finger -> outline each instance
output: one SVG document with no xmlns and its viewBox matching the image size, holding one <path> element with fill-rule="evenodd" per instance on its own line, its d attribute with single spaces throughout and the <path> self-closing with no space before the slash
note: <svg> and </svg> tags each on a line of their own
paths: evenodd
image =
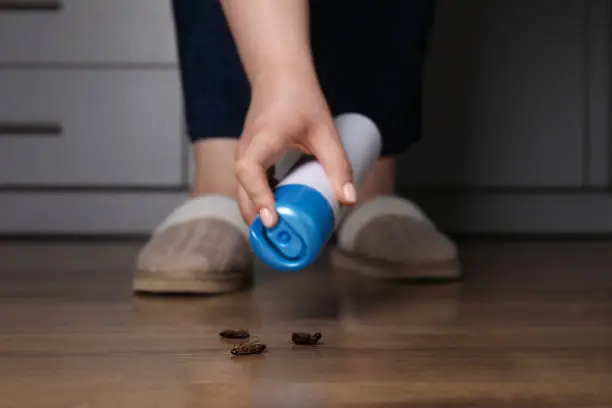
<svg viewBox="0 0 612 408">
<path fill-rule="evenodd" d="M 274 204 L 274 197 L 271 188 L 270 176 L 275 172 L 273 166 L 283 157 L 286 150 L 287 140 L 279 135 L 272 132 L 260 132 L 253 137 L 248 145 L 242 153 L 242 158 L 237 164 L 237 172 L 238 180 L 249 197 L 265 225 L 270 228 L 275 225 L 277 221 L 277 216 Z"/>
<path fill-rule="evenodd" d="M 309 136 L 309 147 L 314 155 L 321 164 L 331 182 L 339 201 L 344 204 L 351 205 L 356 202 L 356 190 L 352 178 L 351 166 L 336 130 L 335 127 L 321 127 Z"/>
<path fill-rule="evenodd" d="M 236 164 L 236 175 L 239 183 L 249 198 L 256 212 L 260 217 L 264 225 L 268 228 L 272 228 L 277 223 L 277 215 L 275 209 L 275 200 L 270 186 L 267 169 L 271 166 L 278 157 L 282 157 L 282 144 L 278 143 L 274 143 L 274 139 L 270 138 L 263 138 L 262 136 L 253 138 L 248 148 L 244 151 L 244 155 Z"/>
<path fill-rule="evenodd" d="M 243 218 L 247 225 L 251 226 L 257 215 L 257 211 L 245 190 L 239 184 L 237 194 L 238 202 L 241 214 Z"/>
<path fill-rule="evenodd" d="M 253 162 L 248 159 L 243 159 L 236 164 L 236 174 L 240 185 L 248 198 L 249 204 L 243 204 L 246 211 L 252 211 L 248 209 L 253 208 L 255 213 L 259 215 L 264 225 L 268 228 L 272 228 L 277 223 L 277 218 L 274 206 L 274 197 L 269 184 L 268 186 L 266 171 L 258 164 Z"/>
</svg>

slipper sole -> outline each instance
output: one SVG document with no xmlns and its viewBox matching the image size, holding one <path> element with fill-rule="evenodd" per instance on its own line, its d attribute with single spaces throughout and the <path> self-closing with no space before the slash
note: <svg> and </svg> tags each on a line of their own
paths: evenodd
<svg viewBox="0 0 612 408">
<path fill-rule="evenodd" d="M 137 270 L 134 277 L 133 284 L 133 290 L 138 293 L 169 294 L 173 293 L 176 294 L 182 293 L 189 294 L 219 294 L 232 292 L 248 288 L 252 285 L 253 279 L 252 274 L 252 270 L 240 270 L 229 272 L 224 272 L 222 277 L 213 275 L 205 278 L 201 277 L 186 278 L 186 277 L 176 278 L 183 275 L 172 271 L 157 271 L 153 272 L 141 270 Z M 208 275 L 210 272 L 206 272 L 201 275 Z"/>
<path fill-rule="evenodd" d="M 462 273 L 461 263 L 457 260 L 448 260 L 432 262 L 417 262 L 413 263 L 403 262 L 395 262 L 373 259 L 342 250 L 338 248 L 334 248 L 331 252 L 330 257 L 331 263 L 334 268 L 350 270 L 370 278 L 383 279 L 437 280 L 456 280 L 460 278 Z"/>
</svg>

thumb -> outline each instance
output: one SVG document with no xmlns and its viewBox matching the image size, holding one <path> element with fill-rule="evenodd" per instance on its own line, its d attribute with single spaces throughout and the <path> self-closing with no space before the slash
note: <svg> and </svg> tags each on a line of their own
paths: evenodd
<svg viewBox="0 0 612 408">
<path fill-rule="evenodd" d="M 333 124 L 331 127 L 326 126 L 318 129 L 309 136 L 309 149 L 321 164 L 330 180 L 338 199 L 342 204 L 349 205 L 355 204 L 356 200 L 356 191 L 353 180 L 351 166 L 338 134 Z"/>
</svg>

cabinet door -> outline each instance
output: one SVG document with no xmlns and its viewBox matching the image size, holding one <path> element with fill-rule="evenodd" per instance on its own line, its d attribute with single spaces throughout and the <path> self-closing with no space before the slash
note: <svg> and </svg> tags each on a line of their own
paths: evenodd
<svg viewBox="0 0 612 408">
<path fill-rule="evenodd" d="M 0 70 L 0 186 L 115 186 L 119 187 L 136 186 L 157 187 L 182 185 L 182 165 L 183 137 L 181 133 L 182 110 L 178 72 L 172 70 L 50 70 Z"/>
<path fill-rule="evenodd" d="M 425 77 L 424 104 L 424 132 L 422 141 L 413 147 L 403 160 L 400 169 L 400 181 L 406 185 L 422 184 L 430 186 L 481 187 L 572 187 L 581 185 L 584 180 L 586 124 L 589 78 L 585 55 L 589 44 L 586 15 L 590 2 L 570 0 L 471 0 L 457 1 L 438 1 L 438 10 Z"/>
<path fill-rule="evenodd" d="M 121 64 L 136 63 L 176 63 L 176 50 L 170 0 L 14 0 L 12 1 L 0 1 L 0 63 L 117 63 Z"/>
</svg>

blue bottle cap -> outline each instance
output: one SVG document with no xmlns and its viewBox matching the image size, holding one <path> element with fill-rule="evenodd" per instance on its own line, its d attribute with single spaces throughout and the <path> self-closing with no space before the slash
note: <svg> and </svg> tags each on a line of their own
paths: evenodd
<svg viewBox="0 0 612 408">
<path fill-rule="evenodd" d="M 276 207 L 279 219 L 275 227 L 268 229 L 262 223 L 258 216 L 250 227 L 250 241 L 255 254 L 265 263 L 272 268 L 282 271 L 295 271 L 303 269 L 313 263 L 318 257 L 333 233 L 335 221 L 332 207 L 322 194 L 308 186 L 296 184 L 279 186 L 275 191 Z"/>
</svg>

